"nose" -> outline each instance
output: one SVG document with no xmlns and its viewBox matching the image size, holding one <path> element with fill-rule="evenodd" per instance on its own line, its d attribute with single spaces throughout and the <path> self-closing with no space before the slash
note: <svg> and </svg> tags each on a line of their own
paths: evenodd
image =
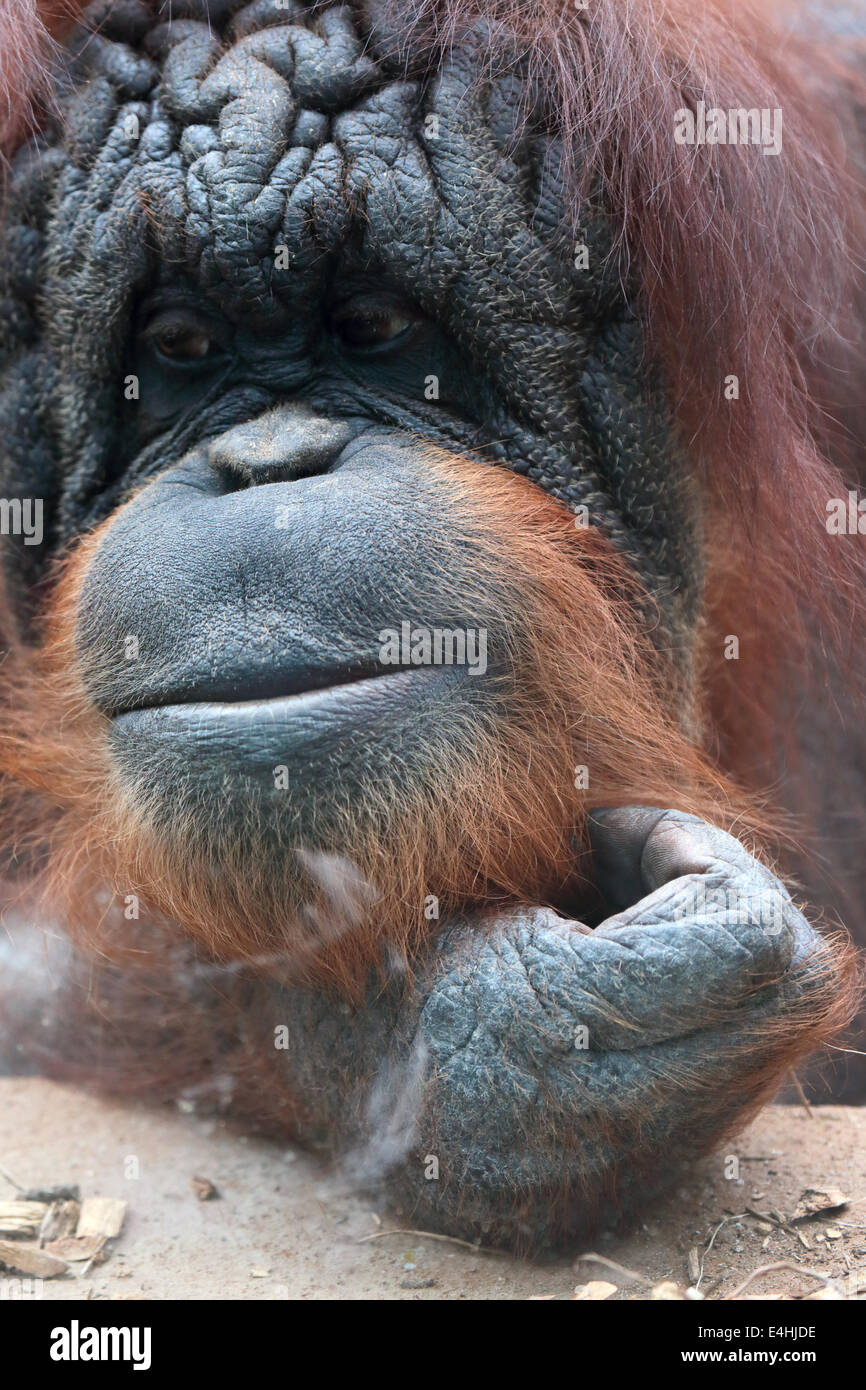
<svg viewBox="0 0 866 1390">
<path fill-rule="evenodd" d="M 289 481 L 327 471 L 357 432 L 348 421 L 327 419 L 303 407 L 279 407 L 254 420 L 232 428 L 208 446 L 209 463 L 235 488 L 257 486 L 272 482 Z"/>
</svg>

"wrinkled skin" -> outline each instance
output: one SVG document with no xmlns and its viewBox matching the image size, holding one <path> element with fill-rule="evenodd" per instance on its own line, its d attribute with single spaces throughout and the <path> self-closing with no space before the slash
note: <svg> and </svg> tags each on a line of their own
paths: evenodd
<svg viewBox="0 0 866 1390">
<path fill-rule="evenodd" d="M 9 443 L 3 492 L 52 497 L 50 545 L 37 553 L 11 537 L 4 556 L 19 632 L 27 637 L 46 556 L 135 497 L 109 530 L 85 584 L 79 627 L 80 668 L 111 728 L 117 762 L 162 819 L 206 804 L 215 785 L 235 786 L 237 824 L 262 813 L 233 723 L 217 705 L 325 685 L 334 671 L 364 670 L 373 633 L 400 602 L 397 579 L 410 574 L 415 613 L 433 624 L 477 619 L 459 571 L 444 588 L 436 556 L 457 523 L 428 487 L 423 442 L 510 468 L 589 516 L 627 556 L 659 607 L 658 641 L 675 655 L 669 695 L 688 724 L 691 653 L 702 585 L 700 519 L 613 265 L 600 212 L 587 218 L 594 270 L 573 271 L 557 177 L 557 153 L 534 127 L 515 137 L 520 82 L 506 75 L 476 91 L 471 45 L 430 78 L 404 79 L 372 59 L 346 10 L 327 11 L 310 30 L 302 7 L 288 14 L 258 3 L 235 21 L 241 36 L 214 65 L 222 39 L 194 20 L 157 28 L 126 4 L 72 63 L 67 135 L 17 169 L 7 219 L 11 292 L 0 420 Z M 270 986 L 269 1017 L 288 1026 L 289 1047 L 279 1055 L 305 1110 L 302 1132 L 344 1154 L 359 1180 L 383 1180 L 419 1223 L 518 1246 L 555 1240 L 654 1191 L 768 1093 L 795 1038 L 834 985 L 831 959 L 782 886 L 730 837 L 676 811 L 599 811 L 593 833 L 603 910 L 592 935 L 546 909 L 448 925 L 417 969 L 417 990 L 377 985 L 360 1009 L 311 991 Z M 368 719 L 367 743 L 349 742 L 340 723 L 313 738 L 294 722 L 246 753 L 267 770 L 279 753 L 303 767 L 295 812 L 305 833 L 366 791 L 373 739 L 392 747 L 449 719 L 495 712 L 502 688 L 464 680 Z M 399 351 L 348 337 L 372 304 L 400 327 L 407 302 L 412 314 Z M 164 325 L 212 344 L 180 363 L 158 350 Z M 119 639 L 131 629 L 146 633 L 140 664 L 104 673 Z M 274 531 L 274 508 L 293 509 L 287 532 Z M 440 1181 L 425 1180 L 425 1154 L 439 1157 Z M 139 399 L 123 398 L 128 375 L 139 378 Z M 424 381 L 439 379 L 439 399 L 425 401 Z M 344 547 L 327 544 L 343 516 Z"/>
<path fill-rule="evenodd" d="M 762 1094 L 764 1079 L 827 981 L 824 947 L 777 879 L 753 860 L 732 837 L 681 813 L 634 809 L 596 812 L 593 836 L 601 877 L 609 877 L 624 908 L 586 936 L 550 911 L 514 912 L 488 934 L 457 926 L 441 939 L 415 1003 L 394 1009 L 387 995 L 376 997 L 362 1013 L 340 1019 L 310 996 L 283 995 L 273 1002 L 274 1017 L 289 1024 L 289 1064 L 320 1119 L 323 1091 L 339 1102 L 325 1113 L 324 1132 L 350 1153 L 349 1175 L 367 1183 L 387 1174 L 390 1193 L 421 1224 L 519 1248 L 551 1245 L 631 1212 L 703 1151 L 708 1125 L 719 1136 Z M 439 1158 L 439 1180 L 427 1178 L 429 1155 Z M 351 1079 L 345 1089 L 332 1085 L 335 1071 Z"/>
</svg>

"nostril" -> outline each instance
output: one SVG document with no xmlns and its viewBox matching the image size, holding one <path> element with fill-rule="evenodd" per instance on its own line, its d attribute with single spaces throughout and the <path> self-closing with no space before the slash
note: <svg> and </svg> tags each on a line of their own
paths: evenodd
<svg viewBox="0 0 866 1390">
<path fill-rule="evenodd" d="M 357 432 L 348 421 L 331 419 L 306 412 L 278 410 L 225 432 L 208 446 L 208 458 L 211 465 L 235 486 L 255 486 L 278 481 L 288 481 L 326 471 Z"/>
</svg>

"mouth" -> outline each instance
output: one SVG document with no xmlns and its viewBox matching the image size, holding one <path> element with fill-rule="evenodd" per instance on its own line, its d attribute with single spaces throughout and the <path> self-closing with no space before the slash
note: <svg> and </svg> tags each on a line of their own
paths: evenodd
<svg viewBox="0 0 866 1390">
<path fill-rule="evenodd" d="M 208 673 L 171 683 L 156 682 L 140 694 L 119 695 L 111 702 L 102 702 L 103 712 L 114 722 L 128 715 L 181 707 L 225 707 L 286 702 L 307 696 L 323 695 L 348 687 L 363 687 L 376 680 L 390 677 L 394 672 L 383 670 L 381 663 L 359 660 L 340 666 L 318 664 L 313 661 L 294 664 L 287 668 L 247 671 L 237 675 Z"/>
<path fill-rule="evenodd" d="M 114 724 L 123 727 L 126 721 L 141 718 L 176 718 L 202 721 L 217 720 L 235 721 L 239 725 L 262 718 L 287 719 L 311 717 L 317 714 L 351 708 L 353 715 L 362 712 L 357 707 L 359 703 L 389 699 L 417 683 L 447 674 L 440 668 L 426 668 L 394 672 L 379 671 L 371 675 L 345 674 L 321 684 L 301 685 L 295 690 L 282 688 L 279 693 L 269 694 L 260 686 L 253 696 L 239 692 L 229 699 L 204 698 L 200 686 L 181 699 L 172 698 L 115 712 L 110 716 Z"/>
<path fill-rule="evenodd" d="M 275 765 L 286 764 L 308 775 L 369 755 L 371 748 L 380 747 L 383 762 L 396 747 L 413 741 L 444 713 L 442 704 L 462 674 L 454 668 L 426 667 L 348 679 L 317 688 L 252 699 L 215 700 L 194 698 L 132 709 L 114 715 L 111 722 L 112 743 L 122 758 L 158 758 L 162 766 L 174 765 L 180 777 L 224 777 L 233 768 L 248 777 L 270 779 Z"/>
</svg>

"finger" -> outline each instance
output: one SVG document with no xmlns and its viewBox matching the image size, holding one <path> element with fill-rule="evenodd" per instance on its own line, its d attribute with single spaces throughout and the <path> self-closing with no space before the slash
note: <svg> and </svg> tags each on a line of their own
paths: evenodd
<svg viewBox="0 0 866 1390">
<path fill-rule="evenodd" d="M 583 1129 L 583 1143 L 604 1146 L 606 1130 L 626 1118 L 640 1128 L 643 1141 L 668 1127 L 687 1145 L 690 1126 L 717 1115 L 722 1128 L 752 1097 L 743 1079 L 746 1073 L 765 1089 L 779 1055 L 792 1056 L 791 1039 L 808 1035 L 819 996 L 830 999 L 839 983 L 831 954 L 799 913 L 793 931 L 808 951 L 808 966 L 789 970 L 774 984 L 753 992 L 744 987 L 751 973 L 749 958 L 730 937 L 717 963 L 718 941 L 701 941 L 696 949 L 698 964 L 684 985 L 675 951 L 688 934 L 668 929 L 668 950 L 650 935 L 645 952 L 636 932 L 630 942 L 571 935 L 565 922 L 546 909 L 511 913 L 489 936 L 472 929 L 445 934 L 440 945 L 439 973 L 422 1007 L 419 1032 L 452 1109 L 452 1120 L 466 1126 L 465 1142 L 490 1156 L 504 1146 L 512 1163 L 536 1143 L 532 1120 L 541 1104 Z M 726 1007 L 720 1007 L 720 984 L 730 967 L 734 989 Z"/>
<path fill-rule="evenodd" d="M 598 887 L 615 909 L 627 907 L 673 879 L 686 875 L 706 873 L 713 864 L 723 864 L 769 886 L 777 883 L 772 874 L 757 862 L 733 836 L 687 813 L 648 807 L 597 808 L 589 813 L 589 830 Z"/>
<path fill-rule="evenodd" d="M 633 807 L 600 808 L 589 811 L 588 827 L 593 854 L 593 874 L 597 887 L 605 899 L 615 910 L 627 907 L 647 894 L 642 875 L 641 862 L 645 844 L 650 833 L 666 814 L 665 810 L 651 807 L 635 806 Z"/>
<path fill-rule="evenodd" d="M 474 931 L 443 941 L 437 963 L 445 977 L 437 989 L 443 1030 L 458 1048 L 481 1024 L 491 1052 L 512 1046 L 516 1040 L 540 1059 L 576 1046 L 594 1051 L 639 1049 L 748 1014 L 760 989 L 778 992 L 797 955 L 803 962 L 820 950 L 820 939 L 786 896 L 771 899 L 773 930 L 765 930 L 760 917 L 738 916 L 738 895 L 728 868 L 709 876 L 706 896 L 699 895 L 700 875 L 676 880 L 587 936 L 572 930 L 569 923 L 550 912 L 523 912 L 502 919 L 491 933 Z M 766 890 L 762 890 L 762 913 L 767 916 Z"/>
</svg>

